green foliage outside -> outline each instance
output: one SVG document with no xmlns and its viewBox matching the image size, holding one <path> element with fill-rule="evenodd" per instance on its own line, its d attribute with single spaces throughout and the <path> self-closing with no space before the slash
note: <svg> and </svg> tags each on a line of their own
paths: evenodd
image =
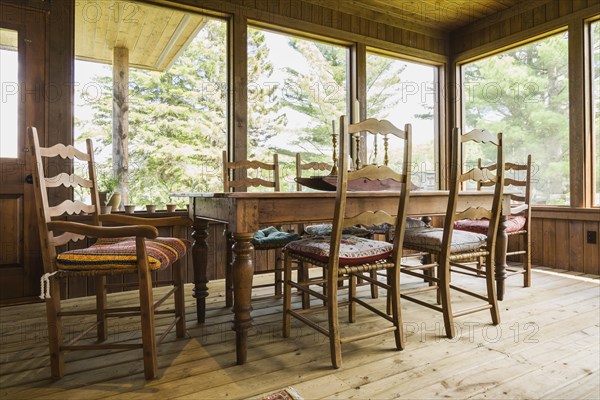
<svg viewBox="0 0 600 400">
<path fill-rule="evenodd" d="M 532 176 L 533 190 L 533 201 L 538 204 L 569 204 L 569 119 L 568 42 L 566 33 L 561 33 L 466 65 L 463 69 L 463 100 L 467 130 L 474 128 L 485 128 L 492 132 L 503 132 L 505 161 L 525 164 L 528 154 L 532 154 L 533 166 Z M 475 165 L 479 157 L 488 162 L 495 159 L 495 154 L 481 154 L 473 146 L 465 149 L 467 164 Z"/>
</svg>

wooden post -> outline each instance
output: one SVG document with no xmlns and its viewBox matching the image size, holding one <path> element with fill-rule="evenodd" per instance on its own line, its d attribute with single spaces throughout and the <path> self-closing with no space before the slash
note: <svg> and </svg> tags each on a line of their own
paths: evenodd
<svg viewBox="0 0 600 400">
<path fill-rule="evenodd" d="M 113 128 L 112 132 L 113 148 L 113 173 L 120 178 L 119 191 L 122 197 L 122 204 L 128 204 L 128 111 L 129 107 L 128 103 L 129 61 L 129 49 L 115 46 L 113 56 Z"/>
</svg>

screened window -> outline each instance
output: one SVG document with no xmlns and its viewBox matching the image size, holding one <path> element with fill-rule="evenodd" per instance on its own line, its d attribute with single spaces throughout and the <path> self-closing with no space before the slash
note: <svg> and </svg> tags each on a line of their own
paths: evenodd
<svg viewBox="0 0 600 400">
<path fill-rule="evenodd" d="M 75 143 L 83 147 L 85 138 L 92 138 L 97 152 L 97 169 L 101 186 L 114 186 L 115 170 L 113 156 L 113 84 L 128 85 L 127 183 L 128 203 L 139 207 L 148 204 L 164 205 L 170 203 L 187 204 L 187 197 L 170 197 L 172 193 L 208 191 L 222 191 L 221 152 L 226 148 L 228 124 L 227 23 L 221 20 L 189 12 L 139 3 L 114 4 L 99 2 L 94 9 L 101 15 L 77 20 L 75 44 L 76 63 L 75 68 L 76 91 L 75 106 Z M 127 13 L 119 14 L 121 31 L 107 33 L 105 46 L 91 46 L 95 39 L 85 36 L 95 29 L 97 42 L 104 25 L 99 22 L 113 11 L 116 6 L 128 6 Z M 128 82 L 113 83 L 113 52 L 115 47 L 127 48 Z M 140 34 L 152 36 L 152 41 L 145 37 L 139 38 Z"/>
<path fill-rule="evenodd" d="M 320 42 L 249 27 L 248 34 L 248 158 L 270 162 L 274 153 L 279 154 L 281 191 L 295 191 L 295 153 L 301 153 L 303 161 L 318 161 L 332 163 L 332 120 L 336 121 L 336 136 L 338 132 L 337 122 L 342 114 L 346 114 L 347 92 L 347 59 L 348 51 L 346 47 Z"/>
<path fill-rule="evenodd" d="M 591 24 L 591 41 L 592 49 L 591 56 L 592 64 L 591 68 L 592 76 L 592 125 L 594 160 L 594 206 L 600 206 L 600 20 Z"/>
<path fill-rule="evenodd" d="M 14 117 L 18 115 L 19 94 L 18 67 L 18 32 L 14 30 L 0 28 L 0 62 L 0 86 L 2 99 L 0 99 L 0 157 L 5 158 L 17 158 L 18 154 L 18 118 Z"/>
<path fill-rule="evenodd" d="M 567 32 L 530 43 L 490 57 L 466 64 L 462 67 L 463 91 L 463 127 L 467 131 L 475 127 L 485 128 L 494 133 L 503 131 L 505 161 L 525 164 L 528 154 L 532 154 L 532 202 L 536 204 L 569 205 L 569 97 Z M 463 162 L 474 165 L 480 157 L 485 163 L 494 158 L 494 154 L 482 154 L 465 149 Z"/>
<path fill-rule="evenodd" d="M 367 117 L 374 117 L 380 119 L 388 119 L 398 127 L 403 129 L 406 123 L 411 123 L 413 144 L 412 155 L 413 163 L 412 180 L 415 185 L 422 189 L 438 189 L 438 183 L 436 176 L 436 159 L 437 149 L 436 140 L 439 124 L 437 108 L 438 98 L 436 81 L 437 67 L 429 65 L 420 64 L 373 53 L 367 53 Z M 376 147 L 378 156 L 383 156 L 383 148 L 382 143 L 375 144 L 371 143 L 369 147 L 370 157 L 374 157 Z M 390 152 L 398 153 L 396 146 L 400 146 L 392 138 L 390 142 Z M 397 162 L 401 164 L 402 160 L 389 159 L 391 163 Z"/>
</svg>

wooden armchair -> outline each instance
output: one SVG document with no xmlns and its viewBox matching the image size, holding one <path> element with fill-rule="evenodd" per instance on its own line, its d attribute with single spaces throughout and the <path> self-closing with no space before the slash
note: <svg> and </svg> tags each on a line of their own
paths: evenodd
<svg viewBox="0 0 600 400">
<path fill-rule="evenodd" d="M 276 192 L 280 190 L 278 154 L 273 154 L 273 164 L 252 160 L 246 160 L 234 162 L 229 162 L 227 152 L 223 150 L 223 178 L 224 192 L 237 191 L 245 191 L 250 187 L 262 187 L 272 189 Z M 299 238 L 298 234 L 290 232 L 284 232 L 276 227 L 267 227 L 256 232 L 252 243 L 255 250 L 262 250 L 266 251 L 275 250 L 275 278 L 273 283 L 252 286 L 258 288 L 269 286 L 274 286 L 274 293 L 276 297 L 282 295 L 282 285 L 283 259 L 281 251 L 284 246 L 290 242 Z M 228 233 L 226 276 L 226 306 L 231 307 L 233 303 L 233 286 L 232 271 L 233 255 L 231 234 Z M 257 268 L 254 273 L 272 272 L 268 270 Z"/>
<path fill-rule="evenodd" d="M 520 242 L 519 248 L 507 252 L 507 256 L 513 256 L 518 255 L 522 256 L 522 268 L 517 269 L 509 267 L 507 276 L 523 274 L 523 287 L 531 287 L 531 241 L 530 237 L 531 211 L 531 155 L 528 155 L 526 164 L 505 163 L 505 172 L 504 187 L 520 191 L 511 195 L 511 213 L 505 222 L 505 229 L 509 238 L 516 237 Z M 489 224 L 489 220 L 462 220 L 455 222 L 455 229 L 465 230 L 474 232 L 485 233 Z M 496 171 L 496 164 L 482 166 L 482 160 L 478 158 L 478 168 Z M 478 190 L 494 185 L 493 181 L 480 181 L 477 186 Z M 478 269 L 484 265 L 481 257 L 478 261 Z"/>
<path fill-rule="evenodd" d="M 406 230 L 404 241 L 405 248 L 431 254 L 436 261 L 425 265 L 403 266 L 402 272 L 437 284 L 428 287 L 402 291 L 401 297 L 442 313 L 447 337 L 452 339 L 455 335 L 454 318 L 489 309 L 493 325 L 500 324 L 500 319 L 495 290 L 494 259 L 497 234 L 502 204 L 502 197 L 504 182 L 504 165 L 502 147 L 502 134 L 493 135 L 487 131 L 476 129 L 462 136 L 456 127 L 452 133 L 452 159 L 449 170 L 449 197 L 447 211 L 443 228 L 424 227 Z M 487 169 L 474 168 L 462 174 L 461 147 L 468 142 L 474 142 L 493 149 L 496 154 L 496 164 L 501 167 L 494 173 Z M 494 194 L 492 204 L 473 204 L 464 210 L 457 210 L 457 204 L 462 184 L 469 181 L 477 182 L 484 181 L 493 181 Z M 481 278 L 479 270 L 465 263 L 479 258 L 484 256 L 487 267 L 485 271 L 486 289 L 485 294 L 451 284 L 451 272 L 456 272 Z M 454 222 L 464 219 L 479 220 L 484 218 L 490 221 L 485 234 L 454 229 Z M 481 300 L 482 304 L 453 312 L 451 289 Z M 429 290 L 437 290 L 437 299 L 441 305 L 430 303 L 415 296 Z M 415 270 L 432 270 L 432 274 L 420 273 Z"/>
<path fill-rule="evenodd" d="M 37 130 L 33 127 L 28 129 L 33 169 L 34 188 L 40 239 L 45 273 L 42 279 L 47 311 L 48 331 L 52 378 L 61 378 L 64 374 L 64 351 L 71 350 L 142 348 L 144 373 L 146 379 L 153 379 L 158 373 L 156 347 L 175 325 L 177 338 L 186 336 L 183 271 L 179 259 L 185 255 L 190 245 L 188 241 L 177 238 L 181 228 L 190 227 L 192 221 L 186 217 L 175 217 L 147 219 L 121 215 L 100 215 L 98 190 L 96 178 L 92 141 L 88 138 L 86 153 L 61 144 L 48 148 L 40 147 Z M 87 310 L 61 311 L 60 279 L 82 276 L 95 277 L 96 309 Z M 139 287 L 139 306 L 109 308 L 107 304 L 106 276 L 131 274 L 137 276 Z M 108 337 L 108 317 L 129 317 L 137 315 L 141 316 L 141 343 L 105 343 Z M 58 158 L 87 162 L 88 177 L 64 173 L 48 177 L 44 174 L 44 164 Z M 47 189 L 61 186 L 87 190 L 91 200 L 89 204 L 79 201 L 66 200 L 60 204 L 51 206 L 48 201 Z M 152 287 L 152 271 L 163 270 L 172 266 L 172 289 L 161 299 L 154 303 Z M 62 320 L 66 317 L 77 316 L 83 322 L 85 315 L 95 316 L 90 324 L 74 339 L 65 343 L 63 337 Z M 155 337 L 154 313 L 168 313 L 175 314 L 175 319 L 159 339 Z M 60 247 L 70 242 L 82 240 L 87 237 L 98 238 L 94 245 L 82 249 L 60 252 Z M 71 215 L 78 214 L 91 218 L 91 224 L 55 220 L 65 214 Z M 157 227 L 174 226 L 175 239 L 158 237 Z M 163 311 L 158 309 L 169 296 L 174 294 L 174 311 Z M 96 328 L 97 343 L 76 344 Z M 127 226 L 102 226 L 102 222 Z"/>
<path fill-rule="evenodd" d="M 386 333 L 394 333 L 396 348 L 400 351 L 404 345 L 400 308 L 399 275 L 402 246 L 410 189 L 411 155 L 411 126 L 406 124 L 404 131 L 394 127 L 390 122 L 370 119 L 354 124 L 349 124 L 346 116 L 342 116 L 340 122 L 340 153 L 338 166 L 337 189 L 331 236 L 316 236 L 292 242 L 285 247 L 284 303 L 283 320 L 283 337 L 289 337 L 291 329 L 291 316 L 329 337 L 332 366 L 338 369 L 341 365 L 341 344 Z M 403 172 L 399 173 L 386 166 L 371 165 L 349 172 L 347 163 L 351 138 L 362 132 L 371 135 L 394 135 L 405 142 L 403 156 Z M 349 182 L 365 179 L 376 181 L 392 180 L 403 186 L 391 211 L 363 209 L 351 211 L 346 209 L 346 196 Z M 366 333 L 342 338 L 338 318 L 338 281 L 349 280 L 349 321 L 354 323 L 356 303 L 363 306 L 388 322 L 389 326 Z M 358 278 L 387 290 L 391 299 L 392 311 L 390 316 L 357 296 L 356 287 Z M 324 301 L 326 305 L 328 323 L 326 329 L 306 315 L 323 308 L 291 309 L 291 287 Z M 385 224 L 397 228 L 394 243 L 343 234 L 343 229 L 355 226 L 371 226 Z M 324 268 L 326 272 L 324 277 L 302 281 L 292 281 L 292 261 L 306 262 Z M 371 271 L 388 269 L 387 284 L 372 277 Z M 317 290 L 324 285 L 323 291 Z"/>
</svg>

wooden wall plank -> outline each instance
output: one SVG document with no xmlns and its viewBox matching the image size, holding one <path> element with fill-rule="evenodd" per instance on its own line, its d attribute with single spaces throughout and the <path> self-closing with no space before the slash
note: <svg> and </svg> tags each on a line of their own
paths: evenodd
<svg viewBox="0 0 600 400">
<path fill-rule="evenodd" d="M 531 226 L 531 242 L 532 240 L 531 248 L 532 264 L 543 265 L 543 258 L 544 242 L 542 224 L 542 220 L 536 219 L 532 219 Z"/>
<path fill-rule="evenodd" d="M 600 260 L 598 256 L 599 252 L 598 249 L 600 246 L 598 243 L 599 223 L 587 221 L 583 225 L 584 240 L 583 251 L 584 255 L 583 272 L 587 274 L 591 274 L 600 275 Z M 587 243 L 587 232 L 591 232 L 596 232 L 596 243 L 594 244 Z"/>
<path fill-rule="evenodd" d="M 544 4 L 532 10 L 533 16 L 533 25 L 535 26 L 540 25 L 546 22 L 546 5 Z"/>
<path fill-rule="evenodd" d="M 570 261 L 569 270 L 571 271 L 580 272 L 584 272 L 583 266 L 584 258 L 583 250 L 584 248 L 584 223 L 581 221 L 570 221 L 569 228 L 570 242 L 569 247 L 570 245 L 569 263 Z"/>
<path fill-rule="evenodd" d="M 546 219 L 542 221 L 543 238 L 544 244 L 542 261 L 542 265 L 554 268 L 556 266 L 555 259 L 556 261 L 555 250 L 556 237 L 555 235 L 556 229 L 556 225 L 554 220 Z"/>
<path fill-rule="evenodd" d="M 569 225 L 568 221 L 562 220 L 555 220 L 556 227 L 555 232 L 556 232 L 555 245 L 555 268 L 569 270 L 570 241 L 569 230 Z"/>
</svg>

